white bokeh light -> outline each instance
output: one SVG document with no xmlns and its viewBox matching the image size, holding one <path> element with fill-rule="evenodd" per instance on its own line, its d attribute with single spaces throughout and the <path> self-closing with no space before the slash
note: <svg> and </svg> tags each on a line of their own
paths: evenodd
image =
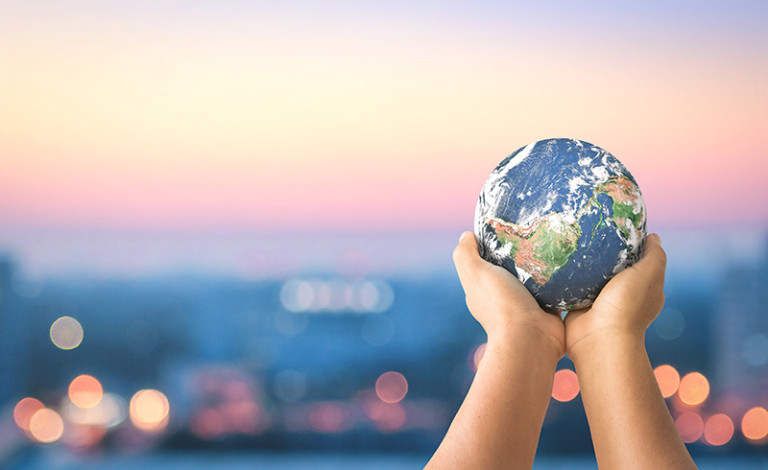
<svg viewBox="0 0 768 470">
<path fill-rule="evenodd" d="M 53 323 L 50 329 L 50 338 L 54 345 L 63 350 L 70 350 L 78 347 L 82 342 L 84 335 L 83 329 L 80 323 L 74 318 L 67 316 L 62 316 Z"/>
</svg>

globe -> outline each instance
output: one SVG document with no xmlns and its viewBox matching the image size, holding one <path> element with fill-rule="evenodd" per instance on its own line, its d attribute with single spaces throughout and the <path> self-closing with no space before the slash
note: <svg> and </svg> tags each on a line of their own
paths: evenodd
<svg viewBox="0 0 768 470">
<path fill-rule="evenodd" d="M 638 184 L 624 165 L 610 153 L 590 143 L 573 139 L 558 138 L 538 141 L 521 148 L 504 159 L 491 173 L 480 192 L 475 212 L 475 232 L 481 256 L 488 261 L 505 268 L 520 280 L 544 309 L 559 311 L 571 310 L 589 306 L 612 277 L 638 260 L 642 255 L 646 234 L 646 207 Z"/>
</svg>

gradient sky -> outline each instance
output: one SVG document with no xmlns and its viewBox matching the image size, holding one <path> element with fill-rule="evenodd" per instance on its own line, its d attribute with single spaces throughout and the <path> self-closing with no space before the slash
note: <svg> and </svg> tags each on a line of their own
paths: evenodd
<svg viewBox="0 0 768 470">
<path fill-rule="evenodd" d="M 78 229 L 206 231 L 414 231 L 471 228 L 476 197 L 487 175 L 505 156 L 523 145 L 547 137 L 575 137 L 597 144 L 621 159 L 639 181 L 648 205 L 650 225 L 766 225 L 768 188 L 764 183 L 768 167 L 768 11 L 767 2 L 644 2 L 633 7 L 606 2 L 556 2 L 509 5 L 505 2 L 215 1 L 0 1 L 0 227 L 31 230 Z"/>
</svg>

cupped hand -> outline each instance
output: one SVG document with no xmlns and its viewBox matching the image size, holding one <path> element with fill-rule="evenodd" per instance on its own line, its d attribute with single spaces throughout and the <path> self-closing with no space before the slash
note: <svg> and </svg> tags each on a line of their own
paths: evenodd
<svg viewBox="0 0 768 470">
<path fill-rule="evenodd" d="M 463 232 L 453 255 L 454 263 L 466 296 L 466 303 L 473 317 L 482 325 L 488 336 L 489 343 L 496 338 L 518 333 L 540 335 L 545 339 L 547 345 L 552 347 L 559 359 L 565 352 L 565 333 L 564 326 L 559 314 L 544 312 L 530 293 L 517 278 L 505 269 L 488 262 L 480 256 L 474 235 L 470 232 Z"/>
<path fill-rule="evenodd" d="M 659 234 L 649 234 L 646 239 L 644 254 L 641 260 L 619 273 L 608 282 L 590 307 L 569 312 L 565 318 L 566 339 L 565 344 L 569 356 L 573 358 L 587 338 L 598 340 L 606 335 L 622 335 L 642 340 L 646 330 L 661 311 L 665 299 L 663 290 L 666 264 L 666 255 L 662 247 Z"/>
</svg>

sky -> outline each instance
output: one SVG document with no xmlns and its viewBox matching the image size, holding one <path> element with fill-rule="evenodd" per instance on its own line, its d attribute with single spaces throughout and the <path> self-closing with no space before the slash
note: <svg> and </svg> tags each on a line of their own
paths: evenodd
<svg viewBox="0 0 768 470">
<path fill-rule="evenodd" d="M 624 162 L 641 186 L 648 208 L 649 227 L 766 227 L 768 187 L 763 183 L 768 164 L 768 7 L 764 2 L 649 2 L 624 6 L 613 2 L 566 2 L 162 1 L 0 1 L 0 240 L 65 233 L 452 233 L 471 228 L 477 194 L 489 173 L 506 155 L 531 142 L 549 137 L 573 137 L 599 145 Z"/>
</svg>

